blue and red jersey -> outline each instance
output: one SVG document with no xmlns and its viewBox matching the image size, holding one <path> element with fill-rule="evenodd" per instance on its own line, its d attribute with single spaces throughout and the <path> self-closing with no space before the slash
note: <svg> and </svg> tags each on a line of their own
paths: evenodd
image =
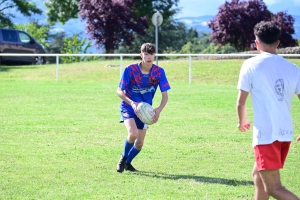
<svg viewBox="0 0 300 200">
<path fill-rule="evenodd" d="M 133 64 L 126 67 L 122 76 L 118 87 L 125 91 L 126 96 L 135 102 L 146 102 L 152 105 L 152 101 L 158 86 L 163 93 L 171 88 L 166 77 L 164 69 L 156 65 L 152 64 L 152 68 L 150 69 L 149 74 L 143 74 L 141 71 L 139 62 L 138 64 Z M 128 109 L 132 109 L 131 106 L 122 100 L 121 105 L 121 110 L 124 106 Z"/>
</svg>

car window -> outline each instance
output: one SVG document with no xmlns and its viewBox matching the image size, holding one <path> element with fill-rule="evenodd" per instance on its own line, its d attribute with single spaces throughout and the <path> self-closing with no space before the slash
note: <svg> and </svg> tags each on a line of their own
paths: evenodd
<svg viewBox="0 0 300 200">
<path fill-rule="evenodd" d="M 13 42 L 18 42 L 18 39 L 16 31 L 10 30 L 2 30 L 3 39 L 4 41 Z"/>
<path fill-rule="evenodd" d="M 17 32 L 19 33 L 19 35 L 21 42 L 25 43 L 29 43 L 31 40 L 30 36 L 25 33 L 21 32 Z"/>
</svg>

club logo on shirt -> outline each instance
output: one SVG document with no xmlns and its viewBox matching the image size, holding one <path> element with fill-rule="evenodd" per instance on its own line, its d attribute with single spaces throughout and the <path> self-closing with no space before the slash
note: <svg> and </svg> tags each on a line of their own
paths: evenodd
<svg viewBox="0 0 300 200">
<path fill-rule="evenodd" d="M 278 96 L 279 96 L 278 100 L 281 101 L 283 101 L 284 93 L 284 83 L 283 79 L 278 79 L 275 83 L 275 90 Z"/>
<path fill-rule="evenodd" d="M 158 82 L 158 80 L 154 77 L 150 77 L 150 81 L 154 84 L 157 84 Z"/>
<path fill-rule="evenodd" d="M 155 90 L 154 86 L 149 87 L 143 88 L 133 87 L 133 92 L 137 93 L 144 94 L 148 92 L 155 92 Z"/>
</svg>

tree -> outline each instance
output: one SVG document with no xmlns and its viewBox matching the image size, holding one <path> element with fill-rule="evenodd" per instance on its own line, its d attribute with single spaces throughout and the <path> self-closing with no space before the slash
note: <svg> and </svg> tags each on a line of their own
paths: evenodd
<svg viewBox="0 0 300 200">
<path fill-rule="evenodd" d="M 182 22 L 172 19 L 164 20 L 164 23 L 159 27 L 158 36 L 158 53 L 177 52 L 181 50 L 182 46 L 186 44 L 189 41 L 196 37 L 197 38 L 199 33 L 194 29 L 189 29 L 188 31 L 186 25 Z M 134 42 L 129 46 L 123 43 L 120 43 L 121 48 L 117 52 L 124 53 L 140 53 L 140 48 L 143 43 L 148 42 L 155 43 L 155 26 L 150 26 L 145 35 L 134 34 Z"/>
<path fill-rule="evenodd" d="M 47 21 L 52 25 L 56 22 L 60 22 L 63 24 L 72 18 L 78 18 L 78 14 L 79 10 L 78 8 L 78 4 L 80 0 L 48 0 L 45 2 L 45 6 L 49 9 L 46 12 L 46 13 L 48 17 Z"/>
<path fill-rule="evenodd" d="M 61 53 L 66 54 L 77 54 L 81 53 L 86 54 L 89 47 L 91 47 L 91 43 L 89 42 L 86 43 L 86 38 L 80 39 L 78 34 L 76 34 L 69 38 L 64 38 L 64 47 Z M 78 62 L 81 61 L 88 60 L 89 58 L 82 56 L 84 57 L 74 56 L 68 56 L 60 58 L 66 63 Z"/>
<path fill-rule="evenodd" d="M 136 0 L 134 1 L 133 10 L 134 14 L 138 17 L 141 17 L 146 16 L 147 18 L 151 20 L 153 14 L 158 11 L 159 12 L 160 12 L 165 20 L 167 20 L 171 18 L 174 15 L 179 12 L 180 9 L 175 7 L 178 5 L 179 0 Z"/>
<path fill-rule="evenodd" d="M 26 0 L 0 0 L 0 27 L 13 27 L 12 17 L 13 18 L 15 18 L 15 11 L 20 13 L 25 16 L 28 17 L 34 14 L 41 14 L 42 12 L 43 11 L 38 8 L 37 8 L 35 4 Z"/>
<path fill-rule="evenodd" d="M 179 0 L 155 0 L 157 1 L 149 0 L 135 0 L 131 2 L 133 2 L 132 11 L 137 18 L 146 16 L 150 20 L 154 12 L 158 11 L 162 14 L 164 19 L 168 19 L 179 11 L 177 7 Z M 60 22 L 64 24 L 67 21 L 72 18 L 78 18 L 79 9 L 78 6 L 80 0 L 46 0 L 45 5 L 48 9 L 47 14 L 48 18 L 48 22 L 50 22 L 50 24 L 54 24 L 56 22 Z"/>
<path fill-rule="evenodd" d="M 192 39 L 189 39 L 188 43 L 183 46 L 179 53 L 183 54 L 190 53 L 201 53 L 210 46 L 211 42 L 209 41 L 210 35 L 210 34 L 202 32 L 199 38 L 197 33 L 197 37 L 193 37 Z"/>
<path fill-rule="evenodd" d="M 103 14 L 104 18 L 110 22 L 115 23 L 117 18 L 121 18 L 128 14 L 120 12 L 119 8 L 110 6 L 105 6 L 108 8 L 113 10 L 106 10 L 102 9 L 101 14 L 99 13 L 97 14 L 93 13 L 93 9 L 100 9 L 101 5 L 106 5 L 111 4 L 120 5 L 122 4 L 127 6 L 127 13 L 131 14 L 125 18 L 127 19 L 122 19 L 122 21 L 128 20 L 128 23 L 122 22 L 122 26 L 117 27 L 116 32 L 119 32 L 119 34 L 114 33 L 113 37 L 117 38 L 116 42 L 121 41 L 122 43 L 127 42 L 130 46 L 132 39 L 124 39 L 124 34 L 122 35 L 118 29 L 122 29 L 123 34 L 128 30 L 127 34 L 128 38 L 134 32 L 140 35 L 143 35 L 144 30 L 148 28 L 149 20 L 151 20 L 152 16 L 156 11 L 160 12 L 163 16 L 164 20 L 168 20 L 174 15 L 179 12 L 180 9 L 175 7 L 178 5 L 179 0 L 110 0 L 106 1 L 108 2 L 85 0 L 48 0 L 44 3 L 48 9 L 47 13 L 50 24 L 57 22 L 65 23 L 67 21 L 71 18 L 77 18 L 79 10 L 81 19 L 89 19 L 91 23 L 87 24 L 88 29 L 87 32 L 94 32 L 95 28 L 100 26 L 107 31 L 109 29 L 116 28 L 116 26 L 110 26 L 106 23 L 98 23 L 102 20 L 96 17 L 97 25 L 93 24 L 92 19 L 95 15 L 99 16 Z M 106 45 L 102 39 L 102 43 L 96 39 L 94 43 L 99 47 L 104 47 L 107 51 Z M 87 5 L 90 4 L 91 6 L 84 7 L 78 8 L 78 5 Z M 139 22 L 140 26 L 143 30 L 137 30 L 136 28 Z M 119 44 L 115 44 L 109 49 L 115 49 Z M 92 36 L 96 33 L 92 33 L 91 37 L 89 39 L 97 38 L 99 34 L 96 37 Z M 108 13 L 115 12 L 108 19 Z M 125 30 L 124 28 L 124 24 L 128 24 Z M 104 28 L 104 24 L 106 24 L 106 28 Z M 135 23 L 134 27 L 133 27 L 133 22 Z M 90 27 L 94 25 L 94 28 Z M 113 50 L 108 50 L 111 52 Z M 118 12 L 118 16 L 116 16 Z M 129 24 L 131 24 L 128 28 Z"/>
<path fill-rule="evenodd" d="M 297 46 L 298 41 L 296 40 L 298 39 L 293 39 L 292 34 L 296 33 L 293 25 L 295 21 L 293 17 L 285 12 L 279 12 L 274 16 L 273 16 L 272 20 L 276 22 L 277 25 L 281 27 L 281 30 L 280 43 L 279 47 L 290 47 Z"/>
<path fill-rule="evenodd" d="M 139 34 L 144 34 L 146 29 L 148 28 L 148 22 L 146 17 L 136 17 L 131 10 L 134 0 L 127 0 L 121 1 L 113 0 L 99 1 L 81 0 L 79 4 L 79 8 L 80 10 L 79 14 L 82 20 L 86 20 L 86 31 L 88 34 L 90 40 L 93 40 L 97 48 L 104 47 L 107 53 L 112 53 L 118 48 L 120 41 L 127 45 L 131 45 L 134 39 L 133 34 L 135 32 Z"/>
<path fill-rule="evenodd" d="M 52 53 L 56 54 L 56 53 L 60 54 L 63 49 L 64 45 L 64 39 L 66 36 L 65 32 L 61 31 L 62 32 L 53 32 L 49 34 L 49 44 L 47 50 L 47 52 L 51 54 Z M 56 62 L 56 58 L 54 57 L 50 57 L 46 59 L 51 63 L 55 63 Z"/>
<path fill-rule="evenodd" d="M 251 0 L 247 1 L 233 0 L 230 2 L 226 2 L 220 6 L 217 14 L 214 19 L 210 21 L 208 25 L 212 30 L 211 41 L 217 45 L 221 44 L 222 45 L 229 44 L 234 47 L 239 51 L 248 50 L 251 48 L 251 44 L 254 43 L 255 37 L 253 31 L 254 26 L 261 21 L 265 20 L 266 21 L 273 20 L 277 21 L 277 24 L 284 29 L 284 34 L 279 38 L 283 41 L 282 46 L 289 46 L 295 43 L 290 35 L 294 33 L 293 23 L 294 23 L 292 16 L 288 15 L 282 11 L 276 15 L 272 14 L 267 8 L 263 0 Z"/>
<path fill-rule="evenodd" d="M 41 25 L 37 23 L 39 22 L 31 22 L 27 24 L 19 24 L 14 26 L 19 30 L 22 30 L 26 32 L 32 36 L 36 41 L 43 45 L 44 48 L 48 48 L 48 44 L 47 40 L 49 32 L 49 28 L 51 28 L 47 25 Z"/>
<path fill-rule="evenodd" d="M 214 45 L 216 44 L 211 43 L 208 47 L 201 52 L 201 53 L 206 54 L 223 54 L 234 53 L 238 51 L 233 47 L 228 44 L 220 46 Z"/>
</svg>

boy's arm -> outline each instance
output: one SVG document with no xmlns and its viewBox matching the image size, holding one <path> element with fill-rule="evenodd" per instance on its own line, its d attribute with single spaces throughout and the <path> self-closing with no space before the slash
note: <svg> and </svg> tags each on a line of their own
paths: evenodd
<svg viewBox="0 0 300 200">
<path fill-rule="evenodd" d="M 239 121 L 238 128 L 241 132 L 245 132 L 250 129 L 250 124 L 251 126 L 250 120 L 249 122 L 246 118 L 247 109 L 246 111 L 246 104 L 247 98 L 249 93 L 245 91 L 241 90 L 239 90 L 238 99 L 237 98 L 236 108 Z"/>
<path fill-rule="evenodd" d="M 300 135 L 297 139 L 297 141 L 300 141 Z M 298 96 L 298 97 L 300 101 L 300 93 Z"/>
<path fill-rule="evenodd" d="M 136 112 L 136 110 L 138 103 L 137 103 L 133 101 L 129 98 L 127 97 L 123 89 L 119 87 L 118 87 L 117 91 L 117 95 L 123 100 L 130 105 L 131 105 L 135 112 Z"/>
<path fill-rule="evenodd" d="M 159 107 L 158 107 L 154 109 L 155 113 L 154 118 L 153 116 L 153 121 L 155 124 L 158 120 L 161 112 L 164 108 L 168 101 L 168 95 L 167 91 L 165 92 L 160 93 L 162 94 L 162 99 L 160 104 Z"/>
</svg>

